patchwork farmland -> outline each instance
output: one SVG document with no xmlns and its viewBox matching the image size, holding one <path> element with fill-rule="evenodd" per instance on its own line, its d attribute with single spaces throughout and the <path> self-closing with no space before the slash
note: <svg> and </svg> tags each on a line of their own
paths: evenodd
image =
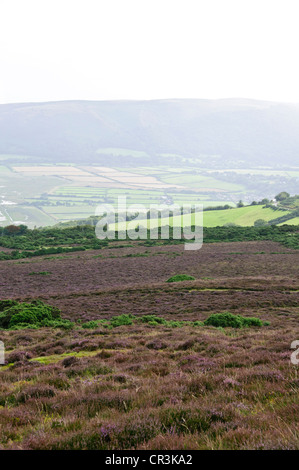
<svg viewBox="0 0 299 470">
<path fill-rule="evenodd" d="M 249 187 L 254 184 L 250 175 L 254 174 L 255 178 L 261 178 L 265 187 L 267 181 L 288 178 L 289 184 L 298 177 L 298 171 L 294 170 L 277 172 L 257 170 L 245 170 L 245 175 L 238 169 L 218 172 L 214 170 L 194 168 L 143 167 L 115 168 L 96 165 L 78 166 L 71 164 L 50 165 L 26 163 L 26 157 L 2 156 L 2 164 L 0 168 L 0 224 L 4 226 L 10 223 L 23 223 L 30 227 L 50 226 L 62 222 L 87 218 L 94 215 L 97 206 L 102 203 L 116 204 L 118 196 L 126 196 L 128 204 L 142 204 L 148 207 L 152 204 L 173 203 L 181 206 L 185 204 L 202 204 L 206 208 L 216 206 L 226 206 L 235 207 L 241 198 L 248 203 L 261 196 L 258 191 Z M 238 215 L 231 212 L 220 214 L 216 212 L 205 217 L 208 226 L 219 225 L 226 223 L 238 223 Z M 257 214 L 257 218 L 272 219 L 272 214 L 266 215 L 264 211 L 263 214 Z M 246 223 L 251 226 L 256 220 L 250 211 L 250 217 Z M 236 175 L 243 179 L 242 184 L 233 181 Z M 245 224 L 241 217 L 240 225 Z"/>
</svg>

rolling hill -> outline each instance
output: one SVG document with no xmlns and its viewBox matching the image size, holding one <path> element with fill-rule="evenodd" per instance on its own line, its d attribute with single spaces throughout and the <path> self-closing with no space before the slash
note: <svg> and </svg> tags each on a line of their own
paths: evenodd
<svg viewBox="0 0 299 470">
<path fill-rule="evenodd" d="M 245 206 L 240 208 L 236 208 L 224 210 L 208 210 L 203 212 L 203 227 L 213 227 L 229 225 L 231 224 L 245 227 L 246 226 L 253 226 L 256 221 L 260 219 L 268 223 L 275 218 L 278 217 L 290 214 L 290 211 L 283 211 L 279 210 L 275 211 L 262 205 L 258 205 L 254 206 Z M 109 226 L 110 230 L 116 229 L 117 230 L 133 230 L 135 227 L 140 226 L 151 228 L 165 225 L 178 226 L 184 226 L 189 224 L 189 220 L 188 217 L 175 216 L 175 217 L 156 219 L 151 219 L 151 226 L 149 220 L 142 220 L 117 223 L 119 224 Z M 192 223 L 194 223 L 194 216 L 192 216 Z M 296 223 L 292 223 L 292 225 L 296 225 Z M 284 222 L 288 224 L 288 221 Z"/>
<path fill-rule="evenodd" d="M 241 207 L 218 210 L 203 210 L 203 226 L 208 228 L 211 227 L 223 227 L 228 226 L 251 227 L 255 225 L 258 220 L 263 223 L 259 225 L 298 225 L 299 219 L 297 210 L 287 210 L 280 207 L 268 206 L 260 204 Z M 133 219 L 129 221 L 124 221 L 113 224 L 112 221 L 109 225 L 109 230 L 133 230 L 138 227 L 145 227 L 148 229 L 168 225 L 175 227 L 182 226 L 180 227 L 188 226 L 190 223 L 188 216 L 174 216 L 166 217 L 166 215 L 161 218 L 152 218 L 151 221 L 141 214 L 139 218 Z M 59 228 L 65 228 L 74 227 L 82 225 L 96 225 L 100 218 L 92 216 L 88 218 L 59 223 L 55 226 Z M 193 214 L 191 217 L 192 225 L 196 222 Z"/>
<path fill-rule="evenodd" d="M 9 155 L 28 156 L 27 161 L 39 162 L 106 163 L 109 156 L 109 164 L 129 166 L 136 165 L 171 164 L 184 165 L 188 160 L 199 165 L 218 168 L 263 166 L 275 168 L 298 166 L 299 144 L 299 105 L 239 99 L 213 100 L 184 100 L 131 101 L 77 101 L 11 104 L 0 105 L 0 155 Z"/>
</svg>

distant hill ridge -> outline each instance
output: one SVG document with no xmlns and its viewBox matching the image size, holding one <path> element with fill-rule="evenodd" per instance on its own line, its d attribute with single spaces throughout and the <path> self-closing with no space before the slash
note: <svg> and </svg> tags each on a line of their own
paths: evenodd
<svg viewBox="0 0 299 470">
<path fill-rule="evenodd" d="M 207 100 L 178 99 L 174 100 L 130 101 L 76 101 L 10 104 L 0 105 L 0 154 L 29 155 L 34 160 L 52 163 L 64 162 L 81 163 L 105 163 L 109 154 L 109 164 L 129 166 L 135 165 L 180 164 L 186 163 L 185 158 L 196 161 L 198 165 L 215 165 L 226 168 L 232 165 L 242 167 L 254 166 L 289 167 L 298 165 L 299 147 L 299 105 L 241 99 Z"/>
</svg>

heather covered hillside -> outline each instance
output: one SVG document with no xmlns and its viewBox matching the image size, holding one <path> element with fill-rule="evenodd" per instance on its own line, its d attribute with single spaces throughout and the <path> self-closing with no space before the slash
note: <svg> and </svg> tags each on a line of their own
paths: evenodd
<svg viewBox="0 0 299 470">
<path fill-rule="evenodd" d="M 0 367 L 0 449 L 88 449 L 92 450 L 149 449 L 167 450 L 176 449 L 299 449 L 297 426 L 299 415 L 297 366 L 291 363 L 291 343 L 299 337 L 298 316 L 299 298 L 297 232 L 295 227 L 279 227 L 207 229 L 204 247 L 196 252 L 184 251 L 184 244 L 171 241 L 112 241 L 95 247 L 90 236 L 92 228 L 82 227 L 67 229 L 3 234 L 1 245 L 24 244 L 27 236 L 27 256 L 9 256 L 1 261 L 0 298 L 0 339 L 6 347 L 5 364 Z M 52 252 L 34 252 L 37 245 L 50 247 Z M 84 250 L 64 251 L 66 247 L 79 248 L 84 243 Z M 2 246 L 6 254 L 18 251 Z"/>
</svg>

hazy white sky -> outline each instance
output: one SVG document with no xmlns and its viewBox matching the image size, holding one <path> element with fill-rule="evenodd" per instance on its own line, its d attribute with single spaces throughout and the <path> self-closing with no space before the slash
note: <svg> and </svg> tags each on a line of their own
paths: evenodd
<svg viewBox="0 0 299 470">
<path fill-rule="evenodd" d="M 0 103 L 80 99 L 100 100 L 107 99 L 215 98 L 240 97 L 270 100 L 299 102 L 299 62 L 298 58 L 299 38 L 299 0 L 0 0 Z"/>
</svg>

